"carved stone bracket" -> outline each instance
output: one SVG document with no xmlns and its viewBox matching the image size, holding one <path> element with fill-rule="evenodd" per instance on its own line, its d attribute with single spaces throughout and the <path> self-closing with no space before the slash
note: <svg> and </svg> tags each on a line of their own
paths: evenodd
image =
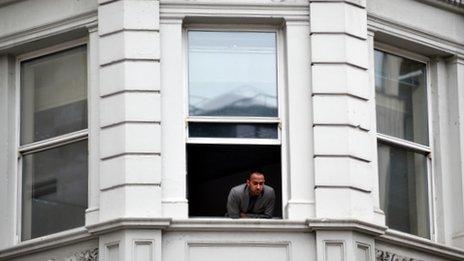
<svg viewBox="0 0 464 261">
<path fill-rule="evenodd" d="M 65 258 L 65 261 L 98 261 L 98 248 L 97 248 L 90 250 L 86 250 L 74 253 L 73 255 L 67 258 Z"/>
<path fill-rule="evenodd" d="M 384 250 L 377 249 L 375 250 L 376 254 L 376 261 L 424 261 L 422 260 L 421 260 L 413 258 L 401 256 L 397 254 L 389 252 Z"/>
</svg>

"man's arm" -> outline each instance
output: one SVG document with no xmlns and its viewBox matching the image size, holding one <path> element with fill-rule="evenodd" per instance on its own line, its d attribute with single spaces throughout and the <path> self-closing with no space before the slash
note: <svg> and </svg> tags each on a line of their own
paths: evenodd
<svg viewBox="0 0 464 261">
<path fill-rule="evenodd" d="M 228 196 L 227 205 L 227 216 L 231 218 L 240 218 L 240 203 L 238 197 L 233 189 L 231 189 Z"/>
<path fill-rule="evenodd" d="M 264 213 L 262 214 L 247 214 L 245 215 L 249 218 L 264 218 L 269 219 L 273 217 L 274 208 L 275 202 L 275 193 L 273 189 L 272 192 L 268 201 L 267 202 Z"/>
</svg>

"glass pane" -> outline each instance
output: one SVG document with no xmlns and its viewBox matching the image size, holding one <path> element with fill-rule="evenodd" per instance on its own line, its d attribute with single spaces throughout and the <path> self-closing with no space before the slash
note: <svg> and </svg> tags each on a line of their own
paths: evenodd
<svg viewBox="0 0 464 261">
<path fill-rule="evenodd" d="M 395 147 L 379 143 L 378 148 L 379 184 L 381 209 L 386 213 L 386 223 L 390 228 L 428 238 L 430 236 L 428 191 L 427 168 L 427 159 L 425 155 L 406 150 L 402 148 Z"/>
<path fill-rule="evenodd" d="M 263 124 L 251 123 L 247 124 L 241 123 L 189 123 L 189 137 L 206 137 L 229 138 L 246 138 L 269 139 L 278 139 L 277 124 Z"/>
<path fill-rule="evenodd" d="M 87 154 L 87 141 L 79 141 L 71 144 L 32 154 L 27 155 L 23 157 L 22 217 L 22 241 L 85 225 L 85 211 L 87 207 Z"/>
<path fill-rule="evenodd" d="M 377 128 L 378 132 L 426 145 L 429 145 L 428 136 L 427 101 L 426 72 L 426 64 L 375 50 L 375 76 L 376 94 Z"/>
<path fill-rule="evenodd" d="M 277 116 L 277 87 L 276 64 L 276 33 L 256 32 L 212 32 L 190 31 L 188 35 L 189 47 L 189 106 L 190 116 Z"/>
<path fill-rule="evenodd" d="M 21 63 L 21 144 L 33 142 L 76 131 L 87 128 L 87 77 L 86 54 L 86 46 L 76 48 L 27 61 Z"/>
</svg>

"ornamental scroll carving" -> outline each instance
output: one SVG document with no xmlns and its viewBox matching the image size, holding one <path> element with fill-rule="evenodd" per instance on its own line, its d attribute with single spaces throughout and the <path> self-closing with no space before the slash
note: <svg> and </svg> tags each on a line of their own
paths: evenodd
<svg viewBox="0 0 464 261">
<path fill-rule="evenodd" d="M 382 250 L 377 249 L 375 250 L 376 254 L 376 261 L 424 261 L 422 260 L 413 258 L 402 256 L 401 256 L 397 254 Z"/>
<path fill-rule="evenodd" d="M 86 250 L 78 252 L 76 252 L 71 256 L 68 257 L 63 260 L 66 261 L 98 261 L 98 248 L 97 248 L 90 250 Z M 55 260 L 53 259 L 52 259 L 53 261 Z"/>
</svg>

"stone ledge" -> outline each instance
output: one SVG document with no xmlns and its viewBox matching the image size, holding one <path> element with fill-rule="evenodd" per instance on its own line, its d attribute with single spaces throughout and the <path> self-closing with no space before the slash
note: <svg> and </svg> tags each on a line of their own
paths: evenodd
<svg viewBox="0 0 464 261">
<path fill-rule="evenodd" d="M 26 255 L 96 238 L 100 235 L 124 229 L 153 229 L 171 231 L 210 232 L 214 231 L 221 232 L 300 232 L 305 233 L 319 231 L 353 231 L 373 236 L 375 240 L 413 249 L 453 260 L 464 260 L 464 249 L 448 246 L 423 238 L 389 229 L 386 227 L 354 219 L 316 219 L 296 220 L 274 219 L 267 220 L 259 219 L 201 218 L 182 219 L 160 218 L 119 218 L 74 229 L 26 241 L 14 246 L 0 250 L 0 261 L 5 261 L 20 256 Z"/>
<path fill-rule="evenodd" d="M 309 227 L 311 231 L 322 231 L 320 230 L 329 231 L 335 231 L 339 230 L 346 231 L 355 231 L 375 236 L 383 235 L 386 231 L 387 227 L 374 224 L 354 219 L 308 219 L 306 222 L 307 226 Z"/>
<path fill-rule="evenodd" d="M 90 225 L 86 227 L 89 233 L 97 235 L 103 234 L 114 231 L 124 229 L 142 228 L 147 229 L 163 229 L 168 227 L 171 223 L 171 218 L 119 218 L 117 219 L 110 220 L 95 224 Z"/>
<path fill-rule="evenodd" d="M 172 231 L 225 231 L 258 232 L 285 232 L 283 231 L 292 232 L 304 232 L 308 230 L 304 220 L 298 221 L 279 219 L 240 219 L 218 218 L 191 218 L 193 219 L 177 220 L 173 220 L 171 225 L 166 229 Z"/>
<path fill-rule="evenodd" d="M 376 240 L 404 247 L 408 247 L 419 251 L 428 253 L 436 255 L 447 258 L 452 258 L 452 260 L 464 260 L 464 249 L 462 249 L 450 246 L 444 245 L 440 243 L 432 241 L 428 239 L 405 233 L 393 230 L 387 229 L 384 234 L 379 236 Z"/>
<path fill-rule="evenodd" d="M 0 250 L 0 261 L 9 260 L 14 257 L 18 256 L 22 256 L 36 252 L 55 248 L 75 243 L 84 241 L 89 240 L 95 237 L 90 234 L 85 227 L 81 227 L 61 232 L 25 241 L 18 244 L 12 247 L 6 248 Z"/>
</svg>

